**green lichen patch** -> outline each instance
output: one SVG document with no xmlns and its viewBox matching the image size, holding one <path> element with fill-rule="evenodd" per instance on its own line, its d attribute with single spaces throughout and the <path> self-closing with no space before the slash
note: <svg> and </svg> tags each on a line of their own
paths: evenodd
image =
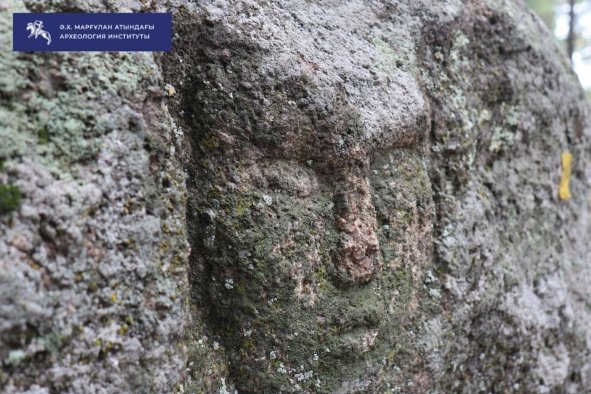
<svg viewBox="0 0 591 394">
<path fill-rule="evenodd" d="M 49 131 L 44 126 L 39 132 L 38 136 L 39 140 L 39 144 L 47 144 L 50 142 L 50 138 Z"/>
<path fill-rule="evenodd" d="M 18 210 L 21 204 L 22 195 L 20 189 L 16 186 L 8 184 L 0 184 L 0 215 L 9 214 Z"/>
</svg>

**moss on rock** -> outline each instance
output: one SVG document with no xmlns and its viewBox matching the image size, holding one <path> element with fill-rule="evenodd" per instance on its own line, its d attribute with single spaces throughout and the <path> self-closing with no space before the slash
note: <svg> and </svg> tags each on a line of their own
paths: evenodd
<svg viewBox="0 0 591 394">
<path fill-rule="evenodd" d="M 8 214 L 14 212 L 19 209 L 21 203 L 22 195 L 20 190 L 17 186 L 8 184 L 4 184 L 0 183 L 0 214 Z"/>
</svg>

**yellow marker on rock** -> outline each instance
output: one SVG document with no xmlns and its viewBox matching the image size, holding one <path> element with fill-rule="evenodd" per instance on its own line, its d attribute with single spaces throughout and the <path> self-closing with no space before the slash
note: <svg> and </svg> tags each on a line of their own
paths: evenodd
<svg viewBox="0 0 591 394">
<path fill-rule="evenodd" d="M 568 152 L 564 152 L 561 156 L 562 168 L 562 172 L 560 184 L 559 189 L 559 196 L 560 200 L 569 200 L 571 197 L 569 187 L 571 172 L 572 154 Z"/>
</svg>

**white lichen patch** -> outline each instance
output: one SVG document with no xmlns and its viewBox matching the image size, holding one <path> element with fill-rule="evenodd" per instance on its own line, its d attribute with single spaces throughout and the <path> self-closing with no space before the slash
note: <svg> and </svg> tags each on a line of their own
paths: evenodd
<svg viewBox="0 0 591 394">
<path fill-rule="evenodd" d="M 234 288 L 234 280 L 231 278 L 227 278 L 225 281 L 224 285 L 226 289 L 230 289 L 229 290 Z"/>
<path fill-rule="evenodd" d="M 361 343 L 362 351 L 365 352 L 369 351 L 372 346 L 374 345 L 376 338 L 379 334 L 379 330 L 377 329 L 371 329 L 364 333 L 364 334 L 362 338 L 361 339 Z"/>
</svg>

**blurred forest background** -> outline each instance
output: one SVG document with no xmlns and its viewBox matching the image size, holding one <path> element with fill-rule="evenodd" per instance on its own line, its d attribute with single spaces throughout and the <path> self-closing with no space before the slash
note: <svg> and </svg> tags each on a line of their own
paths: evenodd
<svg viewBox="0 0 591 394">
<path fill-rule="evenodd" d="M 571 60 L 574 69 L 587 93 L 587 99 L 591 104 L 591 0 L 526 0 L 526 2 L 542 19 L 553 33 L 560 45 Z"/>
</svg>

